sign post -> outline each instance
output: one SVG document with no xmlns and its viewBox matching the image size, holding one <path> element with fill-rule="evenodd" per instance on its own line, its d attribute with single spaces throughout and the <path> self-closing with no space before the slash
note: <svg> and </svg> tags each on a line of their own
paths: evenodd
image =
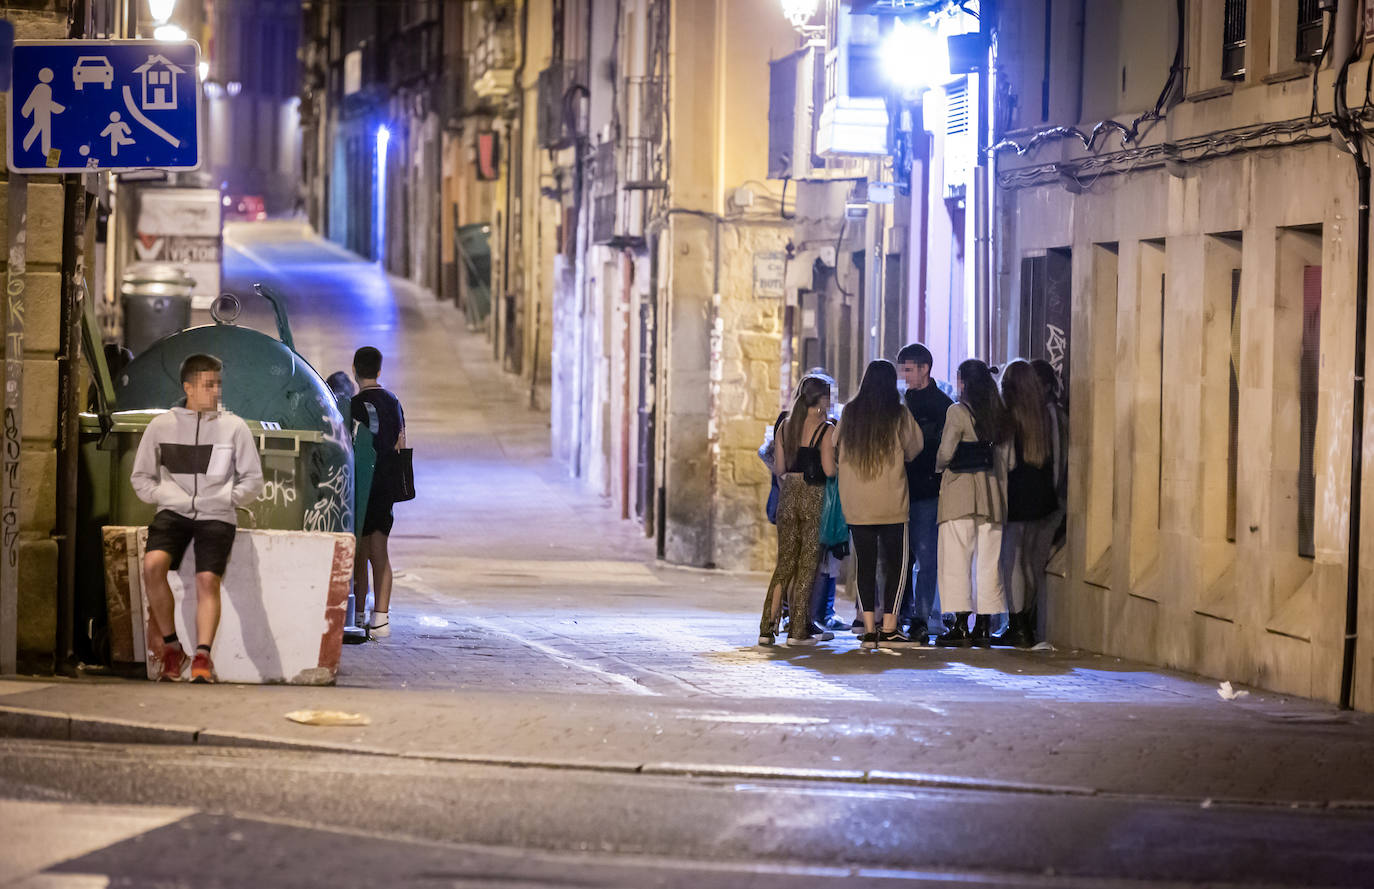
<svg viewBox="0 0 1374 889">
<path fill-rule="evenodd" d="M 201 166 L 199 48 L 195 41 L 169 42 L 150 40 L 63 40 L 14 42 L 7 136 L 8 169 L 17 173 L 74 173 L 115 172 L 145 169 L 192 170 Z"/>
</svg>

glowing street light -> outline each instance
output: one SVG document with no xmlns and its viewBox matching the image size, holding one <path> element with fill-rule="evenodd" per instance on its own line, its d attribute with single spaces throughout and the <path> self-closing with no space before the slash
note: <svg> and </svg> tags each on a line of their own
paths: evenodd
<svg viewBox="0 0 1374 889">
<path fill-rule="evenodd" d="M 181 28 L 172 24 L 164 24 L 157 27 L 154 31 L 154 39 L 165 42 L 177 42 L 187 40 L 187 33 Z"/>
<path fill-rule="evenodd" d="M 161 24 L 166 23 L 171 17 L 176 5 L 176 0 L 148 0 L 148 6 L 150 14 L 155 23 Z"/>
<path fill-rule="evenodd" d="M 884 73 L 892 85 L 908 95 L 929 87 L 942 85 L 950 79 L 948 44 L 946 40 L 933 30 L 919 24 L 908 24 L 898 17 L 881 45 L 880 54 Z"/>
<path fill-rule="evenodd" d="M 801 31 L 814 16 L 817 8 L 817 0 L 781 0 L 783 14 L 797 30 Z"/>
</svg>

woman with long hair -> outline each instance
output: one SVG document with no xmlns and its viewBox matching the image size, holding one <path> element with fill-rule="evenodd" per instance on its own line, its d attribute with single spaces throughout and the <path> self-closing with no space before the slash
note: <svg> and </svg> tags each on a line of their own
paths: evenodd
<svg viewBox="0 0 1374 889">
<path fill-rule="evenodd" d="M 923 435 L 897 390 L 897 370 L 891 362 L 879 359 L 868 364 L 857 394 L 844 408 L 838 431 L 838 484 L 841 502 L 850 530 L 856 562 L 857 585 L 864 626 L 861 648 L 874 649 L 879 645 L 909 644 L 910 639 L 896 626 L 910 573 L 908 535 L 909 509 L 905 465 L 923 450 Z M 884 579 L 882 629 L 879 635 L 875 615 L 879 565 Z"/>
<path fill-rule="evenodd" d="M 943 472 L 938 511 L 939 530 L 938 549 L 939 589 L 944 610 L 955 613 L 955 625 L 935 640 L 939 646 L 991 645 L 990 616 L 1007 611 L 999 567 L 1002 534 L 1007 508 L 1006 485 L 1009 421 L 995 382 L 985 362 L 970 358 L 959 365 L 957 381 L 958 401 L 949 407 L 935 468 Z M 973 634 L 969 631 L 968 618 L 977 612 Z"/>
<path fill-rule="evenodd" d="M 1046 521 L 1054 515 L 1059 505 L 1055 482 L 1055 443 L 1052 436 L 1046 395 L 1039 376 L 1029 362 L 1017 359 L 1007 366 L 1002 377 L 1002 395 L 1010 423 L 1013 458 L 1007 477 L 1007 519 L 1003 533 L 1001 557 L 1004 584 L 1012 601 L 1008 628 L 1002 639 L 1016 648 L 1030 648 L 1035 644 L 1034 613 L 1048 560 L 1049 548 L 1055 528 Z"/>
<path fill-rule="evenodd" d="M 831 382 L 818 376 L 806 376 L 799 383 L 791 409 L 779 419 L 775 428 L 773 470 L 779 481 L 777 514 L 778 558 L 763 607 L 758 644 L 773 645 L 779 626 L 784 595 L 788 604 L 788 645 L 814 644 L 810 600 L 821 555 L 820 528 L 825 479 L 836 474 L 833 425 L 829 420 Z"/>
</svg>

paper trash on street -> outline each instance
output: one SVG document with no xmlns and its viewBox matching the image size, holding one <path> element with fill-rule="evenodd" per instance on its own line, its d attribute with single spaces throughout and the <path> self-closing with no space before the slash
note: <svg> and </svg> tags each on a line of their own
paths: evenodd
<svg viewBox="0 0 1374 889">
<path fill-rule="evenodd" d="M 364 726 L 372 724 L 370 718 L 363 714 L 329 710 L 298 710 L 285 713 L 286 718 L 295 722 L 308 725 L 331 726 Z"/>
<path fill-rule="evenodd" d="M 1239 699 L 1247 696 L 1250 692 L 1243 690 L 1235 690 L 1229 681 L 1221 681 L 1217 693 L 1222 699 L 1230 701 Z"/>
</svg>

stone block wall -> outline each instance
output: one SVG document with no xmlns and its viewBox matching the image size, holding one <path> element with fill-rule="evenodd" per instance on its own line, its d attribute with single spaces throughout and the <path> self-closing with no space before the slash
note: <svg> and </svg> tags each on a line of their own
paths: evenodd
<svg viewBox="0 0 1374 889">
<path fill-rule="evenodd" d="M 1053 185 L 1003 190 L 1012 207 L 1006 247 L 1017 257 L 1048 249 L 1072 249 L 1073 284 L 1068 540 L 1048 597 L 1052 641 L 1309 697 L 1334 700 L 1338 694 L 1346 589 L 1346 545 L 1350 500 L 1351 373 L 1353 369 L 1356 193 L 1352 161 L 1330 144 L 1214 159 L 1180 179 L 1159 168 L 1112 177 L 1079 196 Z M 1300 531 L 1301 421 L 1313 417 L 1311 552 Z M 1356 705 L 1374 708 L 1371 663 L 1374 609 L 1362 606 Z M 1315 398 L 1303 407 L 1300 386 L 1304 323 L 1317 347 Z M 1319 282 L 1319 320 L 1304 311 L 1304 292 Z M 1236 365 L 1235 456 L 1231 456 L 1231 368 Z M 1361 599 L 1374 597 L 1365 565 Z"/>
<path fill-rule="evenodd" d="M 20 538 L 18 548 L 18 645 L 21 666 L 41 666 L 50 660 L 55 645 L 58 572 L 58 544 L 52 539 L 57 520 L 58 353 L 61 347 L 61 274 L 63 218 L 63 196 L 59 176 L 29 176 L 27 192 L 26 284 L 24 292 L 23 407 L 20 420 L 21 450 L 19 485 Z M 66 35 L 66 12 L 13 12 L 8 15 L 18 39 L 63 39 Z M 9 254 L 8 210 L 11 174 L 0 170 L 0 200 L 6 208 L 0 215 L 0 257 L 7 275 Z M 8 119 L 8 108 L 0 116 L 0 133 Z M 0 348 L 12 348 L 7 338 Z"/>
</svg>

